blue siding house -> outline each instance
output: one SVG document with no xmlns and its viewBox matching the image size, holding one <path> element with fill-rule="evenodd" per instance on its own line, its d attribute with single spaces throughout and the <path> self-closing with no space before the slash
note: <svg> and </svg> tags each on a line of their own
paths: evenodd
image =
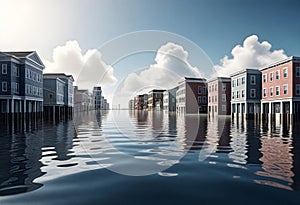
<svg viewBox="0 0 300 205">
<path fill-rule="evenodd" d="M 45 67 L 38 55 L 35 51 L 31 51 L 27 52 L 0 52 L 0 113 L 11 113 L 9 114 L 18 113 L 34 113 L 43 112 L 43 79 L 42 81 L 43 70 Z"/>
<path fill-rule="evenodd" d="M 43 98 L 44 96 L 44 103 L 45 115 L 50 115 L 50 116 L 54 115 L 59 116 L 72 116 L 73 109 L 74 105 L 74 91 L 73 84 L 74 80 L 72 75 L 67 75 L 63 73 L 48 73 L 43 75 L 44 89 L 44 93 Z"/>
</svg>

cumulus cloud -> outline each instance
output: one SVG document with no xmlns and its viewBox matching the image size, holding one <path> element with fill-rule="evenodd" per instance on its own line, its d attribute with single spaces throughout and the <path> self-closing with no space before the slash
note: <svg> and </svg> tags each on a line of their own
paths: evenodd
<svg viewBox="0 0 300 205">
<path fill-rule="evenodd" d="M 155 63 L 150 65 L 149 67 L 139 72 L 129 74 L 124 81 L 122 91 L 131 93 L 143 90 L 143 88 L 149 88 L 153 87 L 158 88 L 170 88 L 176 86 L 179 80 L 184 76 L 201 77 L 202 75 L 198 68 L 191 65 L 188 60 L 189 55 L 187 51 L 183 47 L 179 45 L 174 43 L 169 42 L 160 47 L 157 52 L 155 59 Z"/>
<path fill-rule="evenodd" d="M 102 86 L 106 86 L 114 84 L 117 80 L 114 75 L 114 69 L 103 61 L 101 53 L 96 49 L 92 49 L 88 50 L 84 55 L 77 41 L 68 41 L 62 46 L 57 46 L 53 51 L 53 61 L 45 61 L 45 67 L 46 65 L 45 73 L 54 72 L 62 72 L 68 74 L 72 74 L 76 82 L 75 83 L 81 88 L 91 89 L 95 85 L 99 84 Z"/>
<path fill-rule="evenodd" d="M 259 42 L 257 35 L 251 35 L 244 40 L 243 45 L 237 45 L 231 50 L 232 58 L 230 58 L 226 55 L 220 61 L 219 65 L 214 66 L 219 76 L 228 76 L 232 73 L 245 68 L 260 68 L 274 62 L 288 57 L 282 49 L 278 50 L 271 50 L 272 46 L 268 41 Z"/>
</svg>

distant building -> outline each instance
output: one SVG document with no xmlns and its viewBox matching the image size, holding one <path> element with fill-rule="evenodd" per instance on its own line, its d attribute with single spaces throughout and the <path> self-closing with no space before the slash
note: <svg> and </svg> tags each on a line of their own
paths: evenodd
<svg viewBox="0 0 300 205">
<path fill-rule="evenodd" d="M 144 102 L 143 106 L 143 110 L 148 110 L 148 94 L 143 94 Z"/>
<path fill-rule="evenodd" d="M 178 89 L 178 87 L 175 87 L 175 88 L 167 90 L 168 91 L 164 91 L 163 98 L 163 108 L 165 111 L 174 112 L 176 111 L 176 92 Z"/>
<path fill-rule="evenodd" d="M 1 113 L 34 113 L 43 111 L 43 70 L 45 67 L 43 63 L 36 52 L 32 51 L 28 52 L 0 52 L 0 109 Z"/>
<path fill-rule="evenodd" d="M 144 108 L 144 95 L 137 95 L 135 98 L 135 109 L 138 110 L 143 110 Z"/>
<path fill-rule="evenodd" d="M 129 99 L 129 103 L 128 106 L 129 110 L 134 110 L 135 108 L 134 104 L 134 100 L 132 98 L 130 101 Z"/>
<path fill-rule="evenodd" d="M 176 92 L 176 108 L 177 112 L 184 113 L 207 113 L 207 84 L 206 79 L 202 78 L 195 78 L 185 77 L 179 82 L 178 89 Z"/>
<path fill-rule="evenodd" d="M 87 89 L 83 89 L 83 90 L 78 89 L 78 86 L 75 86 L 74 89 L 74 110 L 77 111 L 88 111 L 93 109 L 92 104 L 92 96 Z"/>
<path fill-rule="evenodd" d="M 278 113 L 285 114 L 300 114 L 300 57 L 293 57 L 293 56 L 286 59 L 277 62 L 267 66 L 261 69 L 262 75 L 262 101 L 261 99 L 262 113 L 265 114 L 274 114 Z"/>
<path fill-rule="evenodd" d="M 93 99 L 94 109 L 96 110 L 100 110 L 101 108 L 101 102 L 102 94 L 102 90 L 100 86 L 96 87 L 94 87 L 93 90 Z"/>
<path fill-rule="evenodd" d="M 43 75 L 44 86 L 43 90 L 44 90 L 43 98 L 44 96 L 44 106 L 47 111 L 46 113 L 50 113 L 49 109 L 55 109 L 55 115 L 60 115 L 62 114 L 68 117 L 71 117 L 73 112 L 74 102 L 74 89 L 73 84 L 74 80 L 72 75 L 67 75 L 63 73 L 48 73 Z M 56 108 L 52 108 L 56 106 L 58 106 Z"/>
<path fill-rule="evenodd" d="M 159 111 L 163 109 L 163 92 L 166 90 L 161 90 L 156 89 L 149 91 L 148 96 L 148 110 L 151 111 Z"/>
<path fill-rule="evenodd" d="M 105 109 L 105 105 L 104 96 L 101 96 L 100 104 L 101 106 L 100 105 L 101 108 L 99 109 L 104 110 Z"/>
<path fill-rule="evenodd" d="M 256 69 L 248 69 L 248 68 L 232 74 L 231 77 L 232 82 L 231 83 L 231 89 L 232 93 L 231 98 L 231 106 L 232 106 L 231 110 L 233 114 L 249 116 L 260 113 L 261 88 L 261 72 Z"/>
<path fill-rule="evenodd" d="M 231 113 L 231 79 L 229 78 L 222 77 L 218 77 L 208 81 L 208 113 L 210 114 L 225 115 L 230 115 Z"/>
</svg>

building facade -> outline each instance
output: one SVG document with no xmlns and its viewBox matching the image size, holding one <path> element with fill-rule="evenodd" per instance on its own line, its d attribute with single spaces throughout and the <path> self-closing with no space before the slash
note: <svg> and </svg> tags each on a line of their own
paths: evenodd
<svg viewBox="0 0 300 205">
<path fill-rule="evenodd" d="M 163 92 L 166 90 L 161 90 L 156 89 L 149 91 L 148 96 L 148 110 L 151 111 L 155 111 L 153 110 L 159 111 L 163 109 Z"/>
<path fill-rule="evenodd" d="M 77 86 L 75 86 L 74 89 L 74 111 L 80 112 L 81 111 L 88 111 L 93 109 L 92 102 L 92 98 L 93 98 L 89 91 L 86 89 L 82 90 L 77 88 L 79 87 Z"/>
<path fill-rule="evenodd" d="M 93 88 L 93 105 L 95 110 L 100 110 L 101 108 L 101 104 L 102 90 L 100 86 L 97 86 Z"/>
<path fill-rule="evenodd" d="M 45 67 L 43 63 L 36 52 L 31 51 L 29 52 L 0 52 L 0 112 L 13 114 L 14 113 L 39 113 L 43 112 L 43 71 Z"/>
<path fill-rule="evenodd" d="M 43 75 L 44 89 L 43 87 L 44 93 L 43 95 L 44 99 L 45 116 L 50 116 L 55 115 L 59 117 L 63 116 L 68 118 L 72 116 L 74 104 L 74 91 L 73 84 L 74 80 L 72 75 L 67 75 L 63 73 L 48 73 Z"/>
<path fill-rule="evenodd" d="M 263 114 L 290 114 L 292 115 L 300 113 L 300 57 L 293 57 L 293 56 L 283 60 L 267 66 L 261 69 L 262 75 L 262 96 L 261 105 Z"/>
<path fill-rule="evenodd" d="M 168 90 L 163 93 L 163 109 L 164 111 L 175 112 L 176 110 L 176 92 L 178 89 L 178 87 L 174 87 L 176 88 L 170 89 Z"/>
<path fill-rule="evenodd" d="M 208 81 L 208 114 L 213 115 L 215 114 L 220 115 L 230 115 L 231 113 L 231 78 L 219 77 L 218 77 Z"/>
<path fill-rule="evenodd" d="M 260 113 L 261 88 L 261 72 L 256 69 L 250 69 L 248 68 L 232 74 L 231 77 L 231 110 L 232 114 L 241 115 L 245 115 L 246 117 L 250 117 Z"/>
<path fill-rule="evenodd" d="M 144 108 L 144 95 L 137 95 L 135 98 L 135 102 L 134 100 L 135 104 L 135 109 L 138 110 L 143 110 Z"/>
<path fill-rule="evenodd" d="M 191 78 L 185 77 L 179 82 L 178 89 L 176 92 L 176 111 L 182 113 L 207 113 L 207 99 L 208 95 L 207 88 L 207 84 L 206 79 L 202 78 Z"/>
</svg>

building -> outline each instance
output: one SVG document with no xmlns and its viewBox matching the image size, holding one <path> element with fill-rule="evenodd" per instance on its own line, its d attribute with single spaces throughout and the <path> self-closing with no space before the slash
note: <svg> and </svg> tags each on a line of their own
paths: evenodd
<svg viewBox="0 0 300 205">
<path fill-rule="evenodd" d="M 218 77 L 208 81 L 208 113 L 212 115 L 216 114 L 219 115 L 230 115 L 231 113 L 231 79 L 229 78 L 222 77 Z"/>
<path fill-rule="evenodd" d="M 164 91 L 163 96 L 163 108 L 165 111 L 174 112 L 176 111 L 176 92 L 178 89 L 178 87 L 175 87 L 175 88 L 167 90 L 168 91 Z"/>
<path fill-rule="evenodd" d="M 134 110 L 135 108 L 134 104 L 134 100 L 132 99 L 130 100 L 129 101 L 129 105 L 128 106 L 129 110 Z"/>
<path fill-rule="evenodd" d="M 177 112 L 184 113 L 207 113 L 207 95 L 208 97 L 207 88 L 207 84 L 206 79 L 202 78 L 196 78 L 184 77 L 179 83 L 178 89 L 176 92 L 176 108 Z"/>
<path fill-rule="evenodd" d="M 240 115 L 245 115 L 246 117 L 253 116 L 260 113 L 261 88 L 261 72 L 256 69 L 251 69 L 247 68 L 247 69 L 242 70 L 232 74 L 231 76 L 231 93 L 232 91 L 231 100 L 231 110 L 233 114 Z"/>
<path fill-rule="evenodd" d="M 94 109 L 96 110 L 100 110 L 101 108 L 101 107 L 102 91 L 101 86 L 96 86 L 98 87 L 94 87 L 93 90 L 93 101 Z"/>
<path fill-rule="evenodd" d="M 142 94 L 144 95 L 143 99 L 144 98 L 143 110 L 148 110 L 148 94 Z"/>
<path fill-rule="evenodd" d="M 161 90 L 156 89 L 149 91 L 148 96 L 148 110 L 151 111 L 155 111 L 153 110 L 159 111 L 163 109 L 163 92 L 166 90 Z"/>
<path fill-rule="evenodd" d="M 63 73 L 48 73 L 43 75 L 44 86 L 43 91 L 44 89 L 44 108 L 48 110 L 46 113 L 50 113 L 50 115 L 54 114 L 59 116 L 63 114 L 66 118 L 72 117 L 73 110 L 74 104 L 74 89 L 73 84 L 74 80 L 72 75 L 67 75 Z M 51 113 L 48 109 L 55 109 L 55 113 Z"/>
<path fill-rule="evenodd" d="M 261 69 L 262 75 L 262 96 L 261 105 L 263 114 L 291 114 L 291 115 L 300 113 L 300 57 L 295 57 L 293 56 L 286 59 L 277 62 L 267 66 Z"/>
<path fill-rule="evenodd" d="M 144 95 L 137 95 L 135 98 L 135 102 L 134 100 L 135 104 L 135 110 L 143 110 L 144 108 Z"/>
<path fill-rule="evenodd" d="M 43 109 L 43 71 L 45 67 L 43 63 L 38 55 L 35 51 L 30 51 L 28 52 L 0 52 L 0 109 L 1 113 L 11 114 L 18 113 L 42 113 Z"/>
<path fill-rule="evenodd" d="M 83 90 L 78 89 L 78 86 L 75 86 L 74 89 L 74 110 L 78 112 L 83 111 L 88 111 L 93 109 L 92 102 L 92 96 L 88 90 L 87 89 L 83 89 Z"/>
</svg>

